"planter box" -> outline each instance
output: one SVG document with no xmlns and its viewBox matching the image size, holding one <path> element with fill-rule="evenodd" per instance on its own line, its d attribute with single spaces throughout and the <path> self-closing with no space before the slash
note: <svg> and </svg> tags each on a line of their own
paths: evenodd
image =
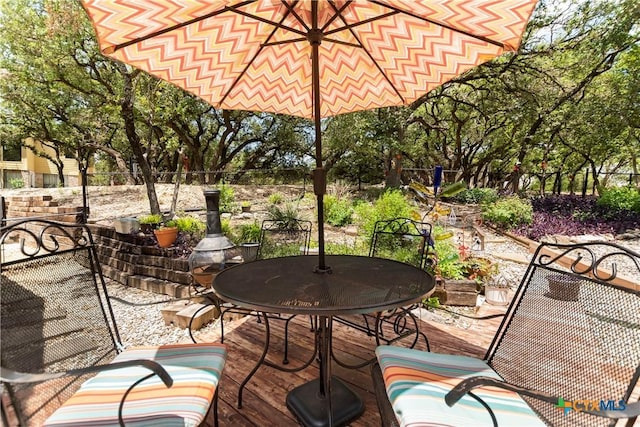
<svg viewBox="0 0 640 427">
<path fill-rule="evenodd" d="M 435 290 L 432 296 L 438 297 L 441 304 L 461 306 L 475 306 L 477 299 L 477 283 L 473 280 L 464 280 L 441 279 L 437 282 Z"/>
</svg>

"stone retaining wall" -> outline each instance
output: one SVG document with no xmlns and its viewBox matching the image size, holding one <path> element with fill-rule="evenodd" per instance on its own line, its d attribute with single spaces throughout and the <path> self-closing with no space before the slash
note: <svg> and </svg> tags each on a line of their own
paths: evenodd
<svg viewBox="0 0 640 427">
<path fill-rule="evenodd" d="M 58 221 L 75 223 L 81 218 L 82 212 L 82 207 L 62 207 L 58 205 L 58 202 L 53 200 L 52 196 L 47 195 L 45 196 L 16 196 L 5 198 L 6 206 L 6 214 L 7 218 L 40 217 Z"/>
<path fill-rule="evenodd" d="M 113 228 L 95 225 L 88 225 L 94 237 L 104 276 L 123 284 L 141 289 L 164 294 L 179 298 L 188 296 L 191 282 L 188 261 L 171 257 L 172 253 L 171 249 L 164 249 L 153 246 L 143 246 L 138 243 L 135 235 L 116 233 Z"/>
<path fill-rule="evenodd" d="M 172 248 L 164 249 L 153 246 L 145 246 L 141 244 L 142 240 L 133 235 L 116 233 L 114 228 L 93 224 L 88 224 L 95 241 L 99 259 L 104 276 L 125 285 L 178 298 L 189 297 L 191 278 L 187 259 L 172 258 Z M 13 219 L 33 217 L 71 223 L 77 223 L 82 213 L 82 207 L 62 207 L 50 196 L 18 196 L 5 198 L 7 218 Z M 61 245 L 69 244 L 61 236 L 56 236 Z"/>
</svg>

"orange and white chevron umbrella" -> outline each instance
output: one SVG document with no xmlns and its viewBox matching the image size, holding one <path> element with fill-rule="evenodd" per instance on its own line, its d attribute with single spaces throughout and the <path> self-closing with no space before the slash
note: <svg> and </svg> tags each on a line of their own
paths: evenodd
<svg viewBox="0 0 640 427">
<path fill-rule="evenodd" d="M 216 108 L 261 111 L 313 118 L 316 125 L 316 170 L 319 218 L 322 219 L 322 194 L 324 190 L 324 173 L 322 169 L 320 118 L 360 110 L 411 103 L 425 93 L 471 68 L 506 52 L 518 50 L 522 34 L 537 0 L 192 0 L 83 0 L 84 7 L 93 21 L 102 53 L 169 81 L 207 101 Z M 320 254 L 324 253 L 322 222 L 319 222 Z"/>
</svg>

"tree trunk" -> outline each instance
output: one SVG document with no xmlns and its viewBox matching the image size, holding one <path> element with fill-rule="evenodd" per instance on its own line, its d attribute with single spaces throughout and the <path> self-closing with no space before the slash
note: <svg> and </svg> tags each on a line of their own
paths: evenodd
<svg viewBox="0 0 640 427">
<path fill-rule="evenodd" d="M 385 183 L 385 188 L 398 188 L 401 182 L 402 162 L 402 157 L 399 153 L 391 159 L 389 168 Z"/>
<path fill-rule="evenodd" d="M 150 166 L 144 154 L 144 151 L 138 135 L 136 131 L 136 127 L 134 111 L 134 97 L 133 78 L 138 72 L 129 73 L 124 64 L 118 63 L 119 70 L 123 77 L 124 88 L 123 89 L 123 97 L 121 103 L 121 116 L 124 122 L 126 135 L 142 172 L 146 187 L 150 208 L 151 214 L 161 214 L 160 208 L 155 189 L 153 174 Z"/>
<path fill-rule="evenodd" d="M 65 185 L 64 166 L 64 164 L 61 160 L 60 163 L 56 163 L 57 170 L 59 183 L 58 182 L 58 187 L 64 187 Z"/>
</svg>

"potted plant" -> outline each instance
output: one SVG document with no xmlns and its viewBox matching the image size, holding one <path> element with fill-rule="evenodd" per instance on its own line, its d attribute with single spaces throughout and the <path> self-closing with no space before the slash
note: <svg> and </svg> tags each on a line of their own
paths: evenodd
<svg viewBox="0 0 640 427">
<path fill-rule="evenodd" d="M 565 274 L 553 274 L 546 277 L 549 287 L 549 292 L 543 294 L 547 297 L 558 300 L 569 301 L 578 301 L 580 286 L 582 279 L 576 276 L 572 276 Z"/>
<path fill-rule="evenodd" d="M 479 281 L 485 281 L 497 273 L 498 267 L 497 265 L 487 258 L 482 257 L 470 256 L 464 262 L 464 266 L 465 276 L 471 279 L 476 279 Z"/>
<path fill-rule="evenodd" d="M 241 203 L 241 208 L 242 212 L 243 212 L 247 213 L 251 211 L 251 203 L 247 201 L 245 201 Z"/>
<path fill-rule="evenodd" d="M 138 217 L 138 221 L 140 225 L 140 230 L 146 234 L 151 233 L 154 229 L 158 228 L 162 221 L 162 216 L 159 214 L 149 214 Z"/>
<path fill-rule="evenodd" d="M 153 232 L 158 242 L 158 245 L 162 248 L 166 248 L 171 246 L 175 241 L 177 237 L 178 232 L 178 228 L 175 224 L 175 221 L 171 220 L 168 221 L 162 226 L 152 231 Z"/>
<path fill-rule="evenodd" d="M 238 235 L 241 249 L 242 257 L 245 262 L 254 261 L 257 257 L 260 244 L 259 243 L 262 231 L 260 226 L 255 220 L 253 223 L 240 225 Z"/>
<path fill-rule="evenodd" d="M 456 246 L 450 239 L 451 235 L 444 238 L 438 236 L 445 236 L 441 229 L 437 229 L 435 233 L 435 264 L 432 268 L 438 283 L 434 296 L 440 297 L 440 302 L 449 305 L 475 306 L 478 293 L 483 290 L 487 291 L 485 285 L 493 280 L 498 271 L 498 265 L 487 258 L 468 253 L 467 248 L 463 246 Z"/>
<path fill-rule="evenodd" d="M 466 263 L 459 254 L 458 249 L 449 239 L 435 240 L 435 264 L 432 268 L 437 281 L 437 285 L 433 295 L 434 297 L 438 297 L 440 302 L 447 305 L 475 306 L 478 292 L 476 278 L 468 278 L 468 272 L 466 269 Z"/>
</svg>

